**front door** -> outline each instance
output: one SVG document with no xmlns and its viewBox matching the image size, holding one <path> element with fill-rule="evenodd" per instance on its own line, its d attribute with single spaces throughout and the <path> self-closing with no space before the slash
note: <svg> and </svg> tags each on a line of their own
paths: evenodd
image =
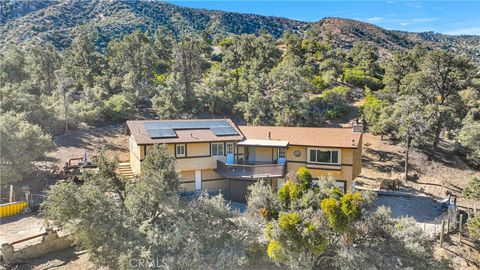
<svg viewBox="0 0 480 270">
<path fill-rule="evenodd" d="M 201 170 L 196 170 L 195 173 L 195 190 L 201 190 L 202 186 L 201 180 L 202 178 Z"/>
<path fill-rule="evenodd" d="M 250 164 L 255 164 L 256 158 L 256 151 L 254 147 L 248 147 L 248 158 L 247 163 Z"/>
</svg>

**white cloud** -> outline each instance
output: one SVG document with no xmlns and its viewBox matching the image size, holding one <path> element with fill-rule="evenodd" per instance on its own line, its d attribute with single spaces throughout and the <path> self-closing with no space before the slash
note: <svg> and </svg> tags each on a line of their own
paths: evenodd
<svg viewBox="0 0 480 270">
<path fill-rule="evenodd" d="M 372 18 L 368 18 L 367 21 L 372 22 L 379 22 L 384 21 L 384 18 L 380 17 L 370 17 Z"/>
<path fill-rule="evenodd" d="M 416 8 L 422 8 L 422 5 L 419 3 L 415 3 L 409 2 L 411 3 L 407 3 L 405 4 L 409 7 Z"/>
<path fill-rule="evenodd" d="M 467 28 L 462 28 L 451 30 L 446 32 L 446 34 L 451 35 L 480 35 L 480 27 L 471 27 Z"/>
<path fill-rule="evenodd" d="M 406 22 L 401 22 L 400 25 L 402 26 L 406 26 L 411 24 L 407 22 Z"/>
<path fill-rule="evenodd" d="M 395 2 L 391 1 L 389 1 L 385 3 L 389 4 L 395 4 Z"/>
<path fill-rule="evenodd" d="M 411 20 L 413 21 L 411 22 L 430 22 L 435 21 L 438 19 L 436 18 L 416 18 Z"/>
</svg>

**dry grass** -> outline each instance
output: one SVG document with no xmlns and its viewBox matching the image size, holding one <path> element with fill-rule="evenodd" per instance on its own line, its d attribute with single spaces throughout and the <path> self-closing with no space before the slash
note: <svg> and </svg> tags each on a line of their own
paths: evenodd
<svg viewBox="0 0 480 270">
<path fill-rule="evenodd" d="M 435 154 L 416 151 L 411 151 L 410 158 L 410 169 L 408 181 L 403 180 L 404 158 L 404 150 L 401 146 L 393 144 L 390 140 L 381 140 L 380 136 L 376 136 L 366 133 L 364 136 L 363 166 L 361 175 L 356 179 L 356 183 L 361 186 L 373 189 L 378 189 L 380 182 L 384 179 L 396 179 L 401 180 L 401 185 L 404 190 L 413 193 L 432 196 L 437 199 L 442 199 L 446 197 L 447 190 L 459 198 L 457 202 L 459 206 L 471 206 L 476 202 L 463 198 L 462 193 L 463 189 L 474 175 L 480 175 L 478 171 L 471 170 L 464 162 L 450 151 L 447 144 L 444 142 L 440 152 Z"/>
<path fill-rule="evenodd" d="M 442 260 L 450 262 L 451 266 L 455 269 L 470 270 L 475 270 L 480 269 L 480 252 L 477 246 L 470 240 L 463 237 L 461 243 L 457 234 L 452 234 L 447 237 L 441 248 L 439 241 L 436 242 L 434 248 L 434 255 L 437 260 Z"/>
</svg>

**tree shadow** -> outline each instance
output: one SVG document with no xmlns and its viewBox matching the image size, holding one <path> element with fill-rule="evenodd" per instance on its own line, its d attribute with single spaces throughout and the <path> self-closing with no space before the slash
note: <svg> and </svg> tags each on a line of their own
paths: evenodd
<svg viewBox="0 0 480 270">
<path fill-rule="evenodd" d="M 377 150 L 369 148 L 367 148 L 366 151 L 367 153 L 375 156 L 378 157 L 378 161 L 385 162 L 387 161 L 391 161 L 395 159 L 402 159 L 403 157 L 403 156 L 397 153 L 390 152 L 386 151 Z"/>
</svg>

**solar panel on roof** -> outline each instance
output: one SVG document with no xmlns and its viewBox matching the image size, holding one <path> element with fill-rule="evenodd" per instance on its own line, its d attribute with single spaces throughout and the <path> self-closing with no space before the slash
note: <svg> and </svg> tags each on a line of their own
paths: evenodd
<svg viewBox="0 0 480 270">
<path fill-rule="evenodd" d="M 147 131 L 149 135 L 149 137 L 154 138 L 173 138 L 177 137 L 177 136 L 176 132 L 172 129 L 147 129 Z"/>
<path fill-rule="evenodd" d="M 231 126 L 227 120 L 208 120 L 186 121 L 181 121 L 176 120 L 172 121 L 152 122 L 145 122 L 144 125 L 148 133 L 151 138 L 170 138 L 177 137 L 175 130 L 202 129 L 209 129 L 217 136 L 234 135 L 238 135 L 237 131 Z"/>
<path fill-rule="evenodd" d="M 235 129 L 229 126 L 228 127 L 222 126 L 224 127 L 212 127 L 211 130 L 216 136 L 235 135 L 237 135 L 238 134 Z"/>
</svg>

